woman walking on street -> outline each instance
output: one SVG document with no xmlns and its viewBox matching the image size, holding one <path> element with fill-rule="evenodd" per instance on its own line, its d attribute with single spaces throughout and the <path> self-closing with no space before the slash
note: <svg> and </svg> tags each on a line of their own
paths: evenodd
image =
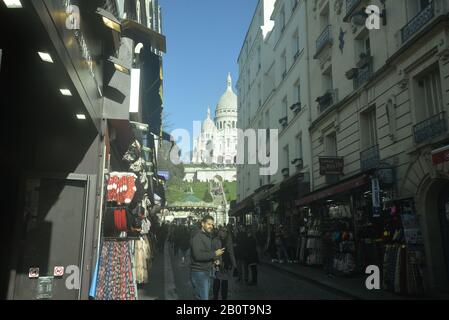
<svg viewBox="0 0 449 320">
<path fill-rule="evenodd" d="M 225 248 L 226 249 L 223 255 L 218 259 L 216 261 L 214 265 L 213 297 L 213 300 L 218 300 L 220 291 L 222 300 L 227 300 L 228 296 L 229 282 L 233 275 L 233 269 L 237 268 L 237 265 L 234 253 L 232 237 L 228 232 L 227 227 L 223 227 L 219 230 L 218 235 L 213 241 L 213 246 L 214 250 L 221 248 Z"/>
</svg>

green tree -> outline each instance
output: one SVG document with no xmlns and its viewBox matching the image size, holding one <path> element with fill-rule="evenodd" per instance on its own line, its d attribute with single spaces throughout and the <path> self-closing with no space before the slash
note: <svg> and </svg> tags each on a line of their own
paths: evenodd
<svg viewBox="0 0 449 320">
<path fill-rule="evenodd" d="M 207 202 L 208 203 L 213 202 L 213 199 L 209 191 L 207 190 L 206 189 L 203 197 L 203 201 Z"/>
</svg>

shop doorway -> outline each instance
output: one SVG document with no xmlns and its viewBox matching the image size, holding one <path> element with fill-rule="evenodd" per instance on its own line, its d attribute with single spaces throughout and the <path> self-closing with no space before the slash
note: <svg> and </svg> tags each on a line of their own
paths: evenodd
<svg viewBox="0 0 449 320">
<path fill-rule="evenodd" d="M 422 217 L 423 234 L 425 247 L 426 265 L 427 273 L 426 277 L 429 291 L 437 293 L 440 292 L 449 292 L 449 223 L 447 214 L 449 198 L 449 180 L 445 179 L 428 179 L 423 185 L 425 197 L 419 207 Z"/>
<path fill-rule="evenodd" d="M 441 231 L 442 233 L 443 247 L 445 258 L 447 276 L 449 279 L 449 182 L 443 186 L 439 196 L 439 202 L 438 200 L 439 207 Z"/>
<path fill-rule="evenodd" d="M 10 279 L 9 299 L 20 300 L 51 299 L 64 300 L 68 299 L 75 300 L 82 298 L 82 291 L 85 286 L 83 276 L 83 270 L 84 260 L 93 253 L 86 251 L 86 235 L 91 233 L 92 218 L 88 214 L 91 209 L 89 203 L 89 196 L 94 192 L 93 188 L 95 184 L 91 177 L 84 175 L 70 174 L 66 177 L 38 177 L 28 178 L 24 180 L 22 196 L 24 205 L 16 223 L 16 235 L 15 242 L 19 245 L 15 258 L 11 261 L 12 267 Z M 64 272 L 59 276 L 55 276 L 55 267 L 64 267 L 66 272 L 69 266 L 75 266 L 79 269 L 78 287 L 68 287 L 65 280 L 75 273 Z"/>
</svg>

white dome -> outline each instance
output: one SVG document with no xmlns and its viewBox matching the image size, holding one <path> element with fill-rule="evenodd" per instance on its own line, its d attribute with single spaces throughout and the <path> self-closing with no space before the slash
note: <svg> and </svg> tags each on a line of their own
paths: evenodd
<svg viewBox="0 0 449 320">
<path fill-rule="evenodd" d="M 210 115 L 210 110 L 208 107 L 207 116 L 202 125 L 202 131 L 210 133 L 215 131 L 216 129 L 214 122 L 211 120 Z"/>
<path fill-rule="evenodd" d="M 232 109 L 233 111 L 237 111 L 237 97 L 235 93 L 233 92 L 232 87 L 232 80 L 230 74 L 228 74 L 227 83 L 227 89 L 220 99 L 217 105 L 216 112 L 216 117 L 220 116 L 219 112 L 225 109 Z"/>
</svg>

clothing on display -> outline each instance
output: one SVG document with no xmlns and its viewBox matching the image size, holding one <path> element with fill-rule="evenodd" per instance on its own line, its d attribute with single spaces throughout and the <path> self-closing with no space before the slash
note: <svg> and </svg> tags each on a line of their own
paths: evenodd
<svg viewBox="0 0 449 320">
<path fill-rule="evenodd" d="M 307 239 L 306 245 L 307 253 L 306 264 L 312 266 L 317 266 L 322 265 L 322 246 L 320 226 L 320 220 L 318 219 L 313 220 L 311 219 L 308 224 Z"/>
<path fill-rule="evenodd" d="M 137 300 L 137 290 L 135 280 L 135 270 L 133 270 L 133 256 L 131 243 L 127 241 L 104 241 L 102 246 L 98 274 L 96 293 L 96 300 Z"/>
<path fill-rule="evenodd" d="M 132 173 L 110 172 L 107 184 L 107 201 L 111 202 L 115 202 L 120 205 L 123 204 L 127 204 L 131 203 L 137 190 L 136 186 L 136 182 L 137 176 Z"/>
<path fill-rule="evenodd" d="M 139 159 L 141 155 L 141 146 L 139 142 L 137 140 L 132 143 L 123 157 L 123 160 L 127 162 L 129 164 L 133 163 Z"/>
<path fill-rule="evenodd" d="M 139 284 L 146 283 L 148 282 L 149 268 L 149 261 L 151 258 L 150 244 L 147 237 L 143 236 L 138 240 L 135 241 L 135 250 L 136 272 L 136 282 Z"/>
</svg>

